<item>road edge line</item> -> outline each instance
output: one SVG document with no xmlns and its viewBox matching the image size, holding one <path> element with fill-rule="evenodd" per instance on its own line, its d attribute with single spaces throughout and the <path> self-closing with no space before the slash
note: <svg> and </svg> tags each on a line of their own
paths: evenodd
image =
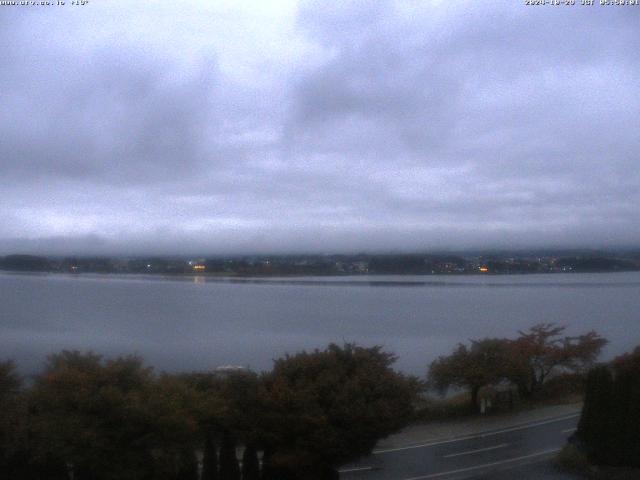
<svg viewBox="0 0 640 480">
<path fill-rule="evenodd" d="M 582 413 L 577 413 L 526 424 L 522 424 L 498 430 L 490 430 L 453 438 L 436 440 L 421 444 L 408 445 L 408 446 L 374 450 L 371 454 L 376 455 L 399 451 L 433 446 L 461 441 L 478 438 L 482 438 L 500 434 L 548 424 L 579 417 Z"/>
<path fill-rule="evenodd" d="M 518 461 L 527 459 L 559 452 L 562 448 L 557 448 L 555 449 L 551 449 L 527 455 L 490 463 L 454 470 L 426 475 L 425 476 L 411 477 L 403 480 L 425 480 L 442 476 L 457 474 L 489 467 L 511 463 Z"/>
</svg>

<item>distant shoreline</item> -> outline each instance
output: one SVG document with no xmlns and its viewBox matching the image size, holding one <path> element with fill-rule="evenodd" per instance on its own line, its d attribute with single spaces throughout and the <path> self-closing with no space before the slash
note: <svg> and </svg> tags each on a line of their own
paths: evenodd
<svg viewBox="0 0 640 480">
<path fill-rule="evenodd" d="M 378 254 L 289 255 L 218 257 L 51 257 L 17 254 L 0 257 L 0 271 L 84 274 L 88 273 L 125 275 L 132 274 L 158 275 L 175 277 L 192 276 L 214 279 L 244 279 L 353 277 L 394 275 L 427 277 L 437 275 L 456 277 L 474 275 L 496 276 L 547 273 L 599 273 L 633 271 L 640 271 L 640 252 L 558 252 L 537 255 L 533 252 L 489 254 Z"/>
<path fill-rule="evenodd" d="M 464 288 L 483 287 L 549 287 L 553 286 L 566 288 L 579 287 L 605 288 L 623 285 L 630 286 L 640 286 L 640 280 L 628 282 L 599 282 L 559 281 L 513 282 L 478 281 L 482 279 L 513 277 L 531 277 L 533 273 L 492 274 L 482 273 L 452 274 L 390 274 L 324 275 L 255 276 L 202 274 L 197 275 L 185 273 L 175 274 L 130 273 L 99 273 L 93 272 L 79 273 L 57 272 L 36 272 L 0 270 L 0 275 L 34 276 L 39 277 L 53 276 L 58 278 L 96 280 L 102 279 L 152 281 L 173 281 L 230 285 L 312 286 L 330 287 L 334 286 L 345 287 L 457 287 Z M 565 279 L 570 276 L 578 276 L 595 274 L 636 273 L 637 271 L 617 272 L 541 272 L 537 275 L 561 276 Z M 423 280 L 414 277 L 428 278 L 430 277 L 475 278 L 471 281 Z"/>
</svg>

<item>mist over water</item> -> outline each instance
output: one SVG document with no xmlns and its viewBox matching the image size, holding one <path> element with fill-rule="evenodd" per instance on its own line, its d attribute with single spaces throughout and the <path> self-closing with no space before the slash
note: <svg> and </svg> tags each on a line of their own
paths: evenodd
<svg viewBox="0 0 640 480">
<path fill-rule="evenodd" d="M 610 340 L 602 358 L 606 359 L 640 345 L 640 272 L 609 274 L 573 274 L 493 276 L 394 276 L 232 280 L 191 277 L 182 278 L 0 274 L 0 359 L 13 358 L 23 373 L 38 371 L 47 354 L 66 349 L 92 350 L 108 356 L 137 353 L 156 369 L 172 371 L 207 369 L 222 365 L 245 365 L 258 370 L 269 369 L 273 359 L 287 352 L 324 347 L 330 342 L 354 342 L 367 346 L 379 344 L 398 355 L 398 369 L 422 375 L 432 359 L 451 350 L 456 343 L 489 336 L 514 337 L 518 331 L 540 322 L 555 322 L 567 326 L 567 334 L 578 334 L 593 329 Z"/>
</svg>

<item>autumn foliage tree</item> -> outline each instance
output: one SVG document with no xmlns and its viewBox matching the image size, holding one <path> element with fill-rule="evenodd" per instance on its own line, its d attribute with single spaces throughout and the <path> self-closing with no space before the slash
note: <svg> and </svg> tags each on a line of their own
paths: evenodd
<svg viewBox="0 0 640 480">
<path fill-rule="evenodd" d="M 528 331 L 520 332 L 520 336 L 510 344 L 512 351 L 505 376 L 515 383 L 521 396 L 531 398 L 540 390 L 547 379 L 554 373 L 561 371 L 584 373 L 590 368 L 599 355 L 603 347 L 607 344 L 607 340 L 603 338 L 594 331 L 578 336 L 562 336 L 565 330 L 564 326 L 557 326 L 551 323 L 542 323 L 531 327 Z"/>
<path fill-rule="evenodd" d="M 481 388 L 487 385 L 499 382 L 504 376 L 505 365 L 509 361 L 510 345 L 507 339 L 484 339 L 476 341 L 472 341 L 469 347 L 463 344 L 459 344 L 450 356 L 441 356 L 431 364 L 429 371 L 429 380 L 431 385 L 442 392 L 452 386 L 469 389 L 470 394 L 470 406 L 473 411 L 477 410 L 478 404 L 478 395 Z"/>
<path fill-rule="evenodd" d="M 561 336 L 566 328 L 549 323 L 542 323 L 534 326 L 520 334 L 515 340 L 491 338 L 471 341 L 470 347 L 460 343 L 450 355 L 440 357 L 430 365 L 428 376 L 431 385 L 442 391 L 451 386 L 466 388 L 470 391 L 471 403 L 472 408 L 477 408 L 478 391 L 484 386 L 504 381 L 508 381 L 515 385 L 523 398 L 531 398 L 537 394 L 548 379 L 562 372 L 585 373 L 597 358 L 607 341 L 593 331 L 577 336 Z"/>
</svg>

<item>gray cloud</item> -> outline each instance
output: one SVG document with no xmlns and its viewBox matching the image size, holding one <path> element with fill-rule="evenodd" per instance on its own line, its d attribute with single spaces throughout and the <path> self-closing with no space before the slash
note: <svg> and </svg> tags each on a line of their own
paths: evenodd
<svg viewBox="0 0 640 480">
<path fill-rule="evenodd" d="M 640 9 L 632 7 L 527 7 L 509 2 L 476 6 L 384 1 L 350 1 L 328 8 L 324 2 L 260 4 L 233 7 L 185 2 L 184 6 L 156 8 L 116 1 L 82 9 L 3 7 L 0 42 L 16 47 L 0 51 L 0 128 L 0 251 L 224 251 L 402 249 L 503 245 L 630 244 L 640 241 L 640 189 L 637 79 L 640 72 Z"/>
</svg>

